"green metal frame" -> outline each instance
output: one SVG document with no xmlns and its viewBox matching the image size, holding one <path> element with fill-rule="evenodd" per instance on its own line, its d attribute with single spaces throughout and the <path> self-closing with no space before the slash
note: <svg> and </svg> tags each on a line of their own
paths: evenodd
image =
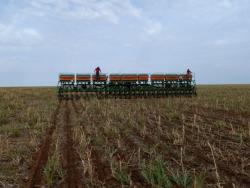
<svg viewBox="0 0 250 188">
<path fill-rule="evenodd" d="M 153 81 L 149 82 L 145 80 L 146 81 L 140 81 L 136 80 L 132 81 L 111 81 L 111 82 L 107 80 L 103 81 L 79 81 L 74 84 L 74 82 L 70 81 L 69 82 L 65 81 L 59 82 L 58 87 L 58 94 L 59 98 L 70 98 L 75 96 L 80 97 L 88 97 L 92 96 L 101 97 L 123 98 L 144 97 L 156 97 L 179 96 L 197 96 L 196 89 L 196 85 L 194 80 L 185 80 L 181 79 L 175 81 L 161 80 Z M 103 74 L 99 75 L 103 77 Z"/>
</svg>

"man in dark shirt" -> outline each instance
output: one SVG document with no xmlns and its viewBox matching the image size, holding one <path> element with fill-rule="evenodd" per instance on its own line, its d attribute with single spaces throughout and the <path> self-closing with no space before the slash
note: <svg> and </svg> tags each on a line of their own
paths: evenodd
<svg viewBox="0 0 250 188">
<path fill-rule="evenodd" d="M 96 68 L 95 67 L 96 79 L 98 82 L 99 80 L 101 70 L 99 66 Z"/>
<path fill-rule="evenodd" d="M 187 75 L 191 75 L 192 73 L 189 68 L 188 70 L 187 68 Z"/>
</svg>

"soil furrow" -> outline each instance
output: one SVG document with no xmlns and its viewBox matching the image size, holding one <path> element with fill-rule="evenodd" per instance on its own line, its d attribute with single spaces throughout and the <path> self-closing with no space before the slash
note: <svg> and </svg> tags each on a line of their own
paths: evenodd
<svg viewBox="0 0 250 188">
<path fill-rule="evenodd" d="M 72 135 L 71 113 L 71 111 L 69 107 L 69 103 L 67 100 L 66 105 L 64 111 L 64 120 L 62 125 L 60 126 L 63 126 L 60 133 L 61 134 L 61 139 L 63 139 L 62 144 L 62 155 L 61 160 L 62 166 L 66 173 L 65 179 L 64 180 L 61 186 L 63 187 L 74 188 L 79 188 L 83 187 L 83 182 L 82 184 L 83 179 L 79 168 L 80 158 L 75 150 L 73 144 L 74 146 Z"/>
<path fill-rule="evenodd" d="M 228 166 L 223 162 L 219 161 L 217 161 L 217 163 L 219 170 L 224 172 L 225 175 L 226 173 L 228 177 L 232 177 L 241 182 L 247 185 L 249 185 L 249 177 L 245 174 L 238 172 L 237 172 Z M 200 160 L 197 161 L 201 161 L 205 164 L 208 164 L 213 165 L 213 161 L 205 155 L 204 150 L 199 149 L 193 142 L 195 141 L 189 137 L 185 137 L 186 141 L 188 141 L 189 145 L 192 144 L 192 147 L 188 149 L 187 148 L 187 152 L 191 157 L 191 155 L 196 158 Z M 142 143 L 146 143 L 151 141 L 151 143 L 147 143 L 153 145 L 157 143 L 157 140 L 154 140 L 152 136 L 144 139 L 142 139 Z M 190 129 L 186 129 L 186 133 L 188 133 L 188 135 L 192 135 L 193 133 L 194 132 Z M 169 150 L 168 151 L 168 155 L 169 155 L 173 156 L 176 155 L 173 151 Z M 161 145 L 157 146 L 159 147 L 161 151 L 163 151 L 167 149 L 164 147 L 160 147 Z M 133 133 L 133 137 L 135 138 L 137 137 L 140 141 L 140 135 L 135 136 Z M 201 137 L 202 139 L 206 140 L 206 139 L 203 134 Z M 137 131 L 136 132 L 135 128 L 133 132 L 136 133 Z M 160 140 L 162 140 L 162 137 L 160 137 Z M 129 143 L 128 139 L 127 142 L 128 143 Z M 137 143 L 133 143 L 133 145 L 135 144 Z M 187 125 L 189 124 L 184 124 Z"/>
<path fill-rule="evenodd" d="M 231 117 L 218 116 L 217 118 L 217 116 L 207 115 L 200 113 L 189 111 L 183 111 L 184 114 L 191 115 L 193 116 L 196 115 L 201 117 L 207 121 L 223 121 L 227 123 L 231 123 L 236 125 L 239 126 L 247 128 L 247 125 L 242 122 L 243 121 L 236 120 Z M 225 118 L 222 118 L 223 117 Z"/>
<path fill-rule="evenodd" d="M 250 113 L 246 111 L 242 112 L 239 112 L 231 110 L 220 109 L 216 109 L 212 107 L 197 106 L 193 106 L 198 108 L 200 109 L 204 109 L 202 110 L 213 112 L 217 114 L 218 116 L 223 115 L 225 115 L 235 117 L 240 116 L 244 118 L 248 118 L 250 117 Z"/>
<path fill-rule="evenodd" d="M 45 166 L 48 159 L 50 148 L 52 140 L 52 136 L 54 131 L 56 127 L 57 116 L 58 116 L 61 105 L 61 103 L 59 103 L 52 117 L 52 126 L 46 131 L 45 135 L 46 135 L 37 154 L 35 158 L 35 164 L 32 168 L 29 180 L 27 185 L 23 187 L 28 187 L 30 188 L 35 187 L 40 185 L 42 181 L 42 171 L 44 166 Z"/>
<path fill-rule="evenodd" d="M 232 182 L 234 182 L 233 179 L 244 184 L 248 186 L 250 185 L 250 180 L 248 175 L 238 172 L 237 172 L 233 169 L 225 164 L 226 163 L 222 163 L 219 161 L 217 161 L 218 171 L 223 171 L 223 173 L 227 175 L 227 176 L 232 178 Z M 194 147 L 186 150 L 187 154 L 193 155 L 195 157 L 200 161 L 204 162 L 205 165 L 207 163 L 212 165 L 214 164 L 211 158 L 210 158 L 203 154 L 203 150 L 196 147 Z"/>
<path fill-rule="evenodd" d="M 72 100 L 72 104 L 75 112 L 77 113 L 75 114 L 80 114 L 79 110 L 74 100 Z"/>
</svg>

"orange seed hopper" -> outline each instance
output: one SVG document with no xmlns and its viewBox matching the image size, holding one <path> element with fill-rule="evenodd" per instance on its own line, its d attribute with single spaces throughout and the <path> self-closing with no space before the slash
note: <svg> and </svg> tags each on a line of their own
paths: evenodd
<svg viewBox="0 0 250 188">
<path fill-rule="evenodd" d="M 164 81 L 165 79 L 165 75 L 163 74 L 152 74 L 151 77 L 151 81 Z"/>
<path fill-rule="evenodd" d="M 59 81 L 64 82 L 74 82 L 75 78 L 75 75 L 73 74 L 60 74 L 59 77 Z"/>
<path fill-rule="evenodd" d="M 136 74 L 122 74 L 121 77 L 121 81 L 135 81 L 135 83 L 138 79 L 138 75 Z"/>
<path fill-rule="evenodd" d="M 77 74 L 76 77 L 76 82 L 90 82 L 91 80 L 91 75 L 89 74 Z"/>
<path fill-rule="evenodd" d="M 138 77 L 138 81 L 142 81 L 146 82 L 150 79 L 149 78 L 148 74 L 139 74 Z"/>
</svg>

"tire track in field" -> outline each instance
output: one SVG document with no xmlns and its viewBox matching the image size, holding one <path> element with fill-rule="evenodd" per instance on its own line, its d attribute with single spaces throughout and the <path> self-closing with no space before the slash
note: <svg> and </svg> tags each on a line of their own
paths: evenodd
<svg viewBox="0 0 250 188">
<path fill-rule="evenodd" d="M 94 171 L 96 178 L 97 179 L 105 184 L 108 183 L 105 181 L 111 180 L 112 182 L 112 178 L 110 179 L 109 175 L 111 174 L 111 170 L 110 170 L 108 165 L 104 164 L 101 159 L 101 154 L 95 149 L 97 148 L 92 148 L 91 156 L 92 160 L 92 161 L 94 165 L 95 166 Z M 77 116 L 80 116 L 80 112 L 79 107 L 75 102 L 76 101 L 72 100 L 72 105 L 75 112 Z"/>
<path fill-rule="evenodd" d="M 98 182 L 102 182 L 102 186 L 113 185 L 111 184 L 116 184 L 115 188 L 116 187 L 119 187 L 119 185 L 117 185 L 117 181 L 111 176 L 112 173 L 109 165 L 102 160 L 102 154 L 96 147 L 92 147 L 91 150 L 91 158 L 93 163 L 94 169 L 94 175 L 96 180 L 97 178 Z M 81 109 L 80 111 L 81 106 L 77 105 L 75 102 L 75 100 L 72 100 L 72 105 L 75 112 L 78 118 L 80 118 L 81 114 Z M 83 127 L 86 128 L 86 127 L 87 126 Z"/>
<path fill-rule="evenodd" d="M 73 101 L 72 99 L 72 103 L 74 110 L 78 116 L 80 113 L 80 111 L 77 106 L 74 99 Z"/>
<path fill-rule="evenodd" d="M 43 178 L 42 176 L 42 172 L 43 168 L 46 164 L 48 159 L 50 149 L 52 140 L 52 136 L 56 127 L 57 122 L 57 118 L 59 114 L 59 111 L 61 107 L 61 102 L 58 103 L 57 107 L 52 116 L 52 126 L 46 131 L 45 136 L 45 137 L 38 152 L 37 153 L 35 160 L 34 166 L 32 168 L 31 173 L 29 177 L 29 180 L 26 186 L 23 187 L 26 187 L 31 188 L 35 187 L 40 186 L 41 183 Z"/>
<path fill-rule="evenodd" d="M 75 188 L 82 188 L 83 186 L 83 180 L 80 169 L 78 168 L 80 165 L 80 158 L 76 151 L 74 147 L 72 128 L 71 111 L 69 101 L 66 101 L 65 107 L 64 108 L 63 121 L 59 128 L 59 132 L 61 148 L 61 155 L 62 153 L 61 160 L 62 168 L 63 168 L 66 174 L 64 180 L 60 186 L 60 187 Z"/>
</svg>

